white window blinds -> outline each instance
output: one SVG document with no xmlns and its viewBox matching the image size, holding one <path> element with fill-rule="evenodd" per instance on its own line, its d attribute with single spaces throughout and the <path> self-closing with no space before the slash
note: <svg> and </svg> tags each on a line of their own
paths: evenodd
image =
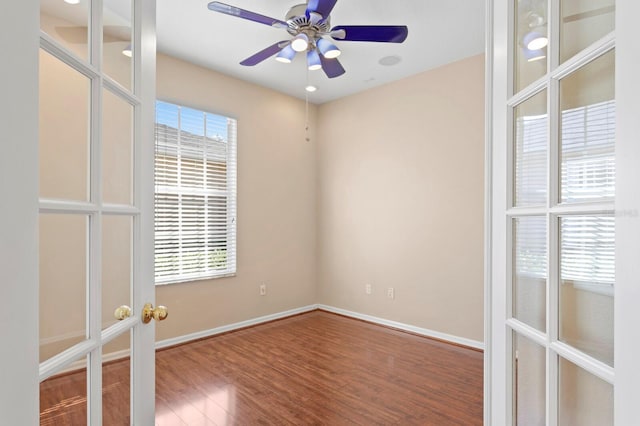
<svg viewBox="0 0 640 426">
<path fill-rule="evenodd" d="M 610 287 L 614 285 L 615 275 L 615 218 L 611 216 L 569 216 L 561 218 L 560 226 L 561 240 L 561 280 L 576 283 L 585 283 L 596 284 Z"/>
<path fill-rule="evenodd" d="M 562 111 L 561 120 L 561 145 L 560 184 L 561 202 L 568 203 L 595 201 L 613 197 L 615 188 L 615 100 L 599 103 Z M 560 277 L 563 282 L 586 283 L 602 287 L 612 287 L 615 280 L 614 253 L 615 243 L 615 218 L 610 216 L 567 216 L 560 219 L 561 247 Z M 522 171 L 530 171 L 520 177 L 519 197 L 527 204 L 542 204 L 547 201 L 539 194 L 546 194 L 546 167 L 542 163 L 546 161 L 547 137 L 547 115 L 519 117 L 516 124 L 520 137 L 516 142 L 516 174 Z M 546 223 L 543 217 L 519 225 L 515 251 L 516 273 L 541 277 L 546 277 Z"/>
<path fill-rule="evenodd" d="M 576 202 L 598 200 L 605 198 L 613 198 L 615 190 L 615 101 L 610 101 L 603 102 L 573 109 L 569 109 L 562 112 L 561 133 L 561 194 L 562 202 Z"/>
<path fill-rule="evenodd" d="M 548 120 L 546 115 L 524 116 L 519 118 L 516 122 L 516 132 L 517 138 L 516 143 L 515 182 L 516 180 L 515 195 L 517 206 L 532 205 L 545 205 L 547 196 L 547 128 Z"/>
<path fill-rule="evenodd" d="M 163 284 L 232 275 L 236 270 L 236 120 L 164 102 L 157 101 L 156 107 L 155 194 L 155 284 Z"/>
</svg>

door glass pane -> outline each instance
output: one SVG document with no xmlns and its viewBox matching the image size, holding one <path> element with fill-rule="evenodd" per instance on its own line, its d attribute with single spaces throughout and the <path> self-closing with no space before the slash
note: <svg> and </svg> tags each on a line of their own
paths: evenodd
<svg viewBox="0 0 640 426">
<path fill-rule="evenodd" d="M 86 335 L 86 282 L 88 273 L 87 260 L 88 217 L 83 215 L 41 214 L 39 230 L 39 267 L 40 281 L 39 285 L 40 313 L 40 362 L 84 340 Z"/>
<path fill-rule="evenodd" d="M 131 306 L 131 289 L 133 269 L 132 264 L 132 233 L 133 219 L 128 216 L 112 216 L 104 215 L 103 219 L 102 272 L 102 327 L 105 328 L 117 322 L 114 313 L 115 309 L 123 305 Z"/>
<path fill-rule="evenodd" d="M 601 201 L 614 198 L 615 189 L 615 130 L 614 51 L 611 51 L 583 67 L 560 81 L 561 132 L 560 136 L 561 152 L 561 202 L 566 203 L 592 201 Z"/>
<path fill-rule="evenodd" d="M 541 331 L 546 333 L 546 294 L 547 272 L 546 227 L 546 219 L 543 215 L 536 217 L 513 218 L 513 291 L 513 317 Z"/>
<path fill-rule="evenodd" d="M 531 83 L 544 75 L 547 70 L 548 19 L 547 14 L 547 0 L 542 0 L 516 1 L 515 19 L 514 62 L 514 74 L 515 94 Z"/>
<path fill-rule="evenodd" d="M 89 22 L 89 12 L 90 0 L 40 0 L 40 28 L 51 37 L 82 59 L 86 60 L 89 56 L 89 32 L 88 28 Z"/>
<path fill-rule="evenodd" d="M 615 218 L 610 216 L 569 216 L 560 218 L 560 301 L 560 325 L 559 336 L 561 340 L 606 363 L 613 366 L 614 341 L 614 298 L 615 266 Z"/>
<path fill-rule="evenodd" d="M 546 352 L 544 348 L 521 336 L 513 332 L 513 367 L 514 406 L 513 415 L 515 424 L 519 426 L 545 426 L 546 388 Z"/>
<path fill-rule="evenodd" d="M 132 89 L 132 30 L 131 26 L 132 8 L 132 4 L 131 0 L 103 0 L 103 69 L 107 75 L 128 89 Z"/>
<path fill-rule="evenodd" d="M 562 63 L 615 29 L 615 0 L 561 0 L 561 22 L 560 30 L 561 34 L 560 53 L 560 62 Z"/>
<path fill-rule="evenodd" d="M 87 201 L 89 196 L 89 150 L 90 80 L 64 63 L 40 49 L 39 96 L 39 119 L 40 193 L 41 197 Z"/>
<path fill-rule="evenodd" d="M 514 206 L 546 205 L 547 197 L 547 125 L 548 121 L 547 112 L 547 94 L 546 90 L 530 98 L 515 108 L 514 115 L 515 146 L 514 151 Z"/>
<path fill-rule="evenodd" d="M 52 377 L 40 383 L 40 425 L 87 425 L 87 378 L 86 369 L 83 368 L 72 373 Z"/>
<path fill-rule="evenodd" d="M 130 351 L 130 341 L 131 337 L 130 332 L 127 332 L 103 346 L 103 367 L 102 371 L 103 401 L 103 426 L 109 426 L 130 425 L 130 363 L 129 359 Z"/>
<path fill-rule="evenodd" d="M 107 90 L 103 90 L 103 106 L 104 110 L 103 123 L 103 148 L 102 153 L 103 175 L 103 201 L 109 203 L 131 205 L 133 201 L 133 128 L 134 110 L 131 104 Z"/>
<path fill-rule="evenodd" d="M 603 426 L 613 425 L 613 386 L 570 362 L 561 358 L 559 364 L 559 406 L 558 425 Z"/>
</svg>

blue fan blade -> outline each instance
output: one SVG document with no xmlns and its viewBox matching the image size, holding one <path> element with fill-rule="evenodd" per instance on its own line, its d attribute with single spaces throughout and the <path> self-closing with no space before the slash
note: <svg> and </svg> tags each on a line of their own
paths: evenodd
<svg viewBox="0 0 640 426">
<path fill-rule="evenodd" d="M 339 76 L 345 73 L 345 70 L 337 59 L 330 59 L 326 58 L 322 55 L 319 55 L 321 60 L 322 68 L 326 75 L 330 78 L 334 78 Z"/>
<path fill-rule="evenodd" d="M 241 65 L 248 66 L 253 66 L 280 52 L 282 44 L 288 43 L 288 41 L 280 41 L 262 50 L 240 62 Z"/>
<path fill-rule="evenodd" d="M 338 40 L 353 41 L 378 42 L 400 43 L 404 42 L 408 34 L 408 28 L 405 26 L 337 26 L 331 29 L 332 33 L 336 31 L 344 31 L 344 36 L 343 38 L 338 35 L 332 35 L 333 38 Z"/>
<path fill-rule="evenodd" d="M 319 13 L 325 20 L 329 16 L 335 5 L 338 0 L 309 0 L 306 12 L 307 16 L 312 12 Z"/>
<path fill-rule="evenodd" d="M 288 25 L 283 21 L 262 15 L 242 9 L 219 2 L 215 1 L 208 4 L 208 9 L 225 14 L 260 23 L 271 26 L 286 28 Z"/>
</svg>

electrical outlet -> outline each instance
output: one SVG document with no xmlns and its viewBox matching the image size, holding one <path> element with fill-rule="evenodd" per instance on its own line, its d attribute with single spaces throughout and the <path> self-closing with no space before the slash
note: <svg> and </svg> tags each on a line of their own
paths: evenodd
<svg viewBox="0 0 640 426">
<path fill-rule="evenodd" d="M 368 296 L 369 295 L 372 293 L 372 288 L 371 284 L 366 284 L 365 287 L 365 292 Z"/>
<path fill-rule="evenodd" d="M 267 288 L 266 284 L 261 284 L 259 288 L 259 291 L 261 296 L 265 296 L 267 293 Z"/>
<path fill-rule="evenodd" d="M 387 287 L 387 297 L 391 299 L 394 299 L 395 297 L 395 291 L 393 287 L 389 287 L 388 289 Z"/>
</svg>

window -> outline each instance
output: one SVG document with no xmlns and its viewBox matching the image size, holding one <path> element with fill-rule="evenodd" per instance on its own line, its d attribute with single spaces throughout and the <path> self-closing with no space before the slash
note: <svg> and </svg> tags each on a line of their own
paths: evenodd
<svg viewBox="0 0 640 426">
<path fill-rule="evenodd" d="M 613 198 L 615 185 L 615 101 L 607 101 L 562 111 L 561 184 L 560 196 L 563 203 L 587 202 L 599 198 Z M 612 291 L 615 278 L 614 255 L 615 221 L 611 216 L 576 216 L 561 218 L 560 226 L 561 242 L 561 254 L 560 277 L 562 281 L 607 293 Z M 518 274 L 546 278 L 546 221 L 529 221 L 518 228 L 521 237 L 516 244 L 515 253 L 517 260 Z M 538 170 L 534 165 L 545 160 L 547 115 L 520 117 L 516 123 L 521 140 L 517 141 L 521 169 Z M 535 174 L 529 173 L 529 180 L 522 180 L 522 200 L 540 200 L 539 194 L 546 188 L 546 175 L 542 173 Z"/>
<path fill-rule="evenodd" d="M 230 118 L 164 102 L 158 101 L 156 105 L 155 189 L 155 284 L 163 284 L 226 276 L 236 274 L 236 121 Z"/>
</svg>

